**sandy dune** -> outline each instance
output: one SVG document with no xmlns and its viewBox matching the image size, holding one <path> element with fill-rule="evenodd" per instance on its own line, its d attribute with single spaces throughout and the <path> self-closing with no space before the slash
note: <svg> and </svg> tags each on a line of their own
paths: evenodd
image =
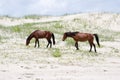
<svg viewBox="0 0 120 80">
<path fill-rule="evenodd" d="M 116 56 L 117 55 L 119 54 L 120 50 L 120 40 L 118 37 L 115 42 L 105 41 L 107 42 L 102 42 L 100 43 L 106 47 L 104 48 L 105 47 L 98 48 L 98 55 L 100 55 L 99 57 L 97 56 L 92 57 L 93 62 L 88 60 L 89 56 L 85 57 L 83 57 L 83 60 L 78 60 L 73 58 L 76 57 L 77 57 L 78 52 L 75 53 L 77 54 L 72 54 L 72 52 L 69 54 L 65 54 L 65 56 L 60 58 L 56 58 L 48 56 L 51 55 L 48 53 L 50 49 L 43 48 L 41 49 L 36 49 L 29 47 L 23 46 L 24 42 L 24 40 L 14 38 L 9 41 L 9 40 L 2 41 L 4 42 L 0 44 L 0 56 L 0 80 L 119 80 L 120 78 L 120 57 Z M 112 24 L 108 25 L 105 24 L 110 23 L 111 23 L 111 19 L 114 19 L 114 17 L 109 14 L 98 14 L 94 13 L 94 14 L 83 13 L 83 14 L 70 15 L 66 16 L 56 17 L 43 18 L 39 19 L 21 19 L 1 18 L 0 21 L 0 25 L 2 25 L 8 27 L 16 25 L 18 25 L 26 23 L 31 23 L 46 22 L 59 21 L 61 20 L 66 21 L 79 18 L 87 20 L 91 26 L 94 21 L 94 25 L 99 26 L 103 28 L 105 28 L 118 32 L 120 31 L 119 27 L 120 25 L 120 15 L 119 15 L 116 17 L 117 14 L 113 14 L 115 17 L 115 21 L 112 21 Z M 109 48 L 112 47 L 117 50 L 116 51 L 118 54 L 115 54 L 112 58 L 113 53 L 112 55 L 109 54 L 106 58 L 106 54 L 105 56 L 103 55 L 111 52 L 112 50 Z M 61 48 L 66 45 L 65 44 L 61 42 L 59 42 L 55 47 Z M 22 47 L 15 44 L 18 44 L 17 42 L 21 42 L 20 45 L 21 43 Z M 4 32 L 0 30 L 1 36 L 3 33 Z M 45 52 L 49 54 L 43 54 L 41 53 L 46 53 Z M 101 19 L 99 15 L 103 15 L 101 17 Z M 73 50 L 75 49 L 72 46 Z M 37 59 L 35 58 L 39 58 L 39 60 Z M 102 25 L 103 23 L 104 25 L 104 26 Z M 20 57 L 19 58 L 19 59 L 16 58 Z M 6 42 L 8 43 L 3 43 Z M 27 59 L 26 57 L 27 55 Z"/>
</svg>

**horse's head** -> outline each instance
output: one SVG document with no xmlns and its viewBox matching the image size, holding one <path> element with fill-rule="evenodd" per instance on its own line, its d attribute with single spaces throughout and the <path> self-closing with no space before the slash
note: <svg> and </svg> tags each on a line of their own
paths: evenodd
<svg viewBox="0 0 120 80">
<path fill-rule="evenodd" d="M 76 34 L 80 32 L 65 32 L 63 36 L 63 40 L 62 38 L 63 42 L 67 37 L 72 37 L 76 35 Z"/>
<path fill-rule="evenodd" d="M 63 42 L 68 36 L 69 32 L 65 32 L 67 33 L 64 33 L 62 40 Z"/>
<path fill-rule="evenodd" d="M 26 42 L 26 46 L 28 46 L 30 42 L 27 38 Z"/>
</svg>

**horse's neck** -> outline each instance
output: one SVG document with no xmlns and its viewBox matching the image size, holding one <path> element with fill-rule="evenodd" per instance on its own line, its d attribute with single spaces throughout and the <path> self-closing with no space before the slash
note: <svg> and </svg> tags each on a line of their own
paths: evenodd
<svg viewBox="0 0 120 80">
<path fill-rule="evenodd" d="M 72 33 L 66 36 L 70 37 L 73 37 L 75 35 Z"/>
<path fill-rule="evenodd" d="M 68 35 L 67 37 L 72 37 L 72 35 Z"/>
<path fill-rule="evenodd" d="M 68 37 L 72 37 L 76 35 L 78 32 L 71 32 L 70 36 L 69 34 Z"/>
<path fill-rule="evenodd" d="M 29 41 L 33 38 L 33 34 L 29 34 L 31 35 L 26 39 Z"/>
</svg>

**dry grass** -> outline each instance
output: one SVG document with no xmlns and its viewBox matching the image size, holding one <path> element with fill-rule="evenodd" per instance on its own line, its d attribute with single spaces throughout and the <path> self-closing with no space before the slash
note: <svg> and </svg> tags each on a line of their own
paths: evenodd
<svg viewBox="0 0 120 80">
<path fill-rule="evenodd" d="M 45 48 L 47 41 L 45 40 L 40 40 L 40 44 L 41 46 L 38 50 L 36 47 L 35 51 L 36 50 L 35 52 L 31 50 L 34 50 L 33 45 L 34 47 L 34 38 L 31 42 L 30 47 L 26 47 L 25 45 L 25 41 L 28 35 L 33 31 L 37 29 L 45 30 L 49 30 L 56 34 L 55 35 L 57 43 L 60 43 L 64 32 L 69 31 L 76 31 L 85 32 L 96 33 L 98 34 L 100 38 L 100 42 L 102 47 L 100 48 L 97 47 L 98 52 L 97 55 L 98 57 L 100 56 L 104 56 L 114 54 L 112 55 L 113 57 L 116 53 L 118 56 L 119 57 L 120 55 L 117 54 L 119 51 L 119 49 L 116 49 L 114 46 L 110 47 L 105 45 L 104 43 L 107 41 L 109 43 L 116 42 L 120 43 L 117 41 L 120 36 L 119 34 L 120 32 L 115 31 L 111 29 L 107 29 L 107 28 L 110 24 L 108 23 L 109 21 L 109 18 L 115 18 L 110 20 L 115 23 L 113 24 L 117 24 L 119 25 L 118 21 L 119 21 L 118 17 L 120 16 L 117 14 L 86 14 L 89 17 L 83 17 L 83 14 L 80 14 L 80 15 L 73 16 L 75 15 L 65 16 L 63 17 L 62 21 L 46 22 L 31 23 L 27 23 L 20 25 L 11 26 L 7 27 L 1 26 L 1 34 L 5 34 L 0 36 L 1 47 L 1 54 L 2 52 L 4 53 L 0 56 L 4 56 L 5 53 L 9 55 L 13 55 L 14 54 L 16 55 L 16 59 L 19 59 L 18 53 L 21 53 L 25 55 L 30 53 L 28 52 L 30 48 L 31 51 L 30 51 L 33 55 L 37 53 L 41 54 L 41 50 L 43 51 L 42 54 L 43 56 L 46 55 L 45 57 L 49 56 L 50 57 L 52 58 L 51 54 L 54 52 L 54 48 L 59 49 L 63 58 L 65 55 L 69 56 L 68 59 L 71 56 L 75 56 L 74 58 L 76 61 L 76 56 L 82 57 L 80 59 L 84 57 L 84 56 L 89 58 L 89 56 L 93 57 L 93 59 L 95 54 L 96 56 L 96 53 L 92 52 L 90 53 L 88 52 L 89 48 L 89 44 L 87 42 L 83 43 L 80 42 L 79 44 L 80 50 L 78 51 L 75 50 L 74 43 L 73 39 L 70 38 L 65 41 L 63 46 L 62 47 L 60 46 L 59 48 L 59 44 L 56 44 L 56 46 L 53 46 L 53 51 L 51 48 L 50 50 Z M 98 20 L 103 20 L 102 24 L 99 23 L 99 26 L 97 22 Z M 105 18 L 106 22 L 104 22 L 104 17 L 105 15 L 108 19 L 107 21 Z M 108 50 L 110 51 L 104 51 L 102 50 L 106 48 L 110 49 Z M 44 51 L 49 51 L 44 53 L 43 53 Z M 7 56 L 8 59 L 11 56 Z M 73 17 L 71 18 L 70 16 L 71 16 Z M 19 49 L 22 48 L 22 50 Z M 4 50 L 3 48 L 4 45 Z M 69 17 L 70 19 L 68 19 Z M 91 21 L 90 19 L 91 17 Z M 27 57 L 26 55 L 25 57 Z M 94 23 L 96 24 L 93 24 Z M 65 44 L 66 43 L 68 44 Z M 24 52 L 21 52 L 22 51 Z"/>
<path fill-rule="evenodd" d="M 0 64 L 3 65 L 16 65 L 20 66 L 26 70 L 34 70 L 32 67 L 36 66 L 35 71 L 39 67 L 38 71 L 39 70 L 44 69 L 48 69 L 48 67 L 55 69 L 59 67 L 59 69 L 63 65 L 69 67 L 73 65 L 76 66 L 89 66 L 91 65 L 95 67 L 95 63 L 96 65 L 107 63 L 106 59 L 110 58 L 114 59 L 120 57 L 120 44 L 120 38 L 119 40 L 120 35 L 120 31 L 118 27 L 119 25 L 120 27 L 119 21 L 120 23 L 120 14 L 99 13 L 94 14 L 90 13 L 92 14 L 83 14 L 71 15 L 59 17 L 57 17 L 50 21 L 50 17 L 49 16 L 45 22 L 44 17 L 35 19 L 35 20 L 39 20 L 34 22 L 34 17 L 30 23 L 24 23 L 21 21 L 23 23 L 18 22 L 17 25 L 7 26 L 2 24 L 0 27 Z M 80 50 L 76 51 L 75 46 L 74 48 L 74 43 L 73 39 L 69 38 L 64 42 L 61 41 L 63 34 L 63 33 L 67 31 L 77 31 L 84 32 L 95 33 L 99 34 L 101 47 L 97 47 L 97 52 L 99 53 L 95 53 L 93 52 L 89 53 L 89 46 L 88 42 L 79 42 L 79 46 Z M 46 48 L 47 42 L 46 40 L 40 40 L 40 48 L 34 48 L 34 39 L 31 41 L 30 46 L 25 46 L 25 43 L 26 39 L 30 33 L 37 29 L 44 30 L 48 30 L 52 31 L 55 35 L 56 41 L 56 45 L 51 48 Z M 22 79 L 39 80 L 46 80 L 46 78 L 37 78 L 39 79 L 28 78 L 36 74 L 27 74 L 27 73 L 23 75 L 27 76 L 23 78 Z M 66 80 L 67 78 L 63 77 L 58 79 L 62 79 Z M 76 80 L 78 79 L 73 77 L 70 79 L 67 80 L 76 79 Z M 70 71 L 68 68 L 68 73 L 67 75 L 73 72 L 69 72 Z M 49 78 L 52 80 L 52 79 L 57 80 L 57 78 L 51 78 L 53 77 Z M 10 22 L 13 24 L 16 19 Z M 34 65 L 30 67 L 31 63 L 32 64 Z M 18 21 L 19 21 L 23 19 L 19 19 Z M 41 65 L 41 64 L 45 64 L 46 65 Z M 55 65 L 59 65 L 60 66 L 55 66 Z M 52 71 L 47 70 L 50 72 Z M 54 76 L 53 74 L 50 75 Z M 97 46 L 96 42 L 95 43 Z"/>
</svg>

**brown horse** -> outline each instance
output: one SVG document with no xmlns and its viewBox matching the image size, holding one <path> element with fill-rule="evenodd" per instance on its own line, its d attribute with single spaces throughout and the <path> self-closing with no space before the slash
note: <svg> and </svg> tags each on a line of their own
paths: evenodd
<svg viewBox="0 0 120 80">
<path fill-rule="evenodd" d="M 52 43 L 51 38 L 51 36 L 53 40 L 53 44 L 55 44 L 55 37 L 53 33 L 49 31 L 46 31 L 36 30 L 30 34 L 26 40 L 26 46 L 29 45 L 31 39 L 34 38 L 35 38 L 35 46 L 33 47 L 36 47 L 37 42 L 38 44 L 38 48 L 39 46 L 39 39 L 41 39 L 46 38 L 48 42 L 47 47 L 48 47 L 50 43 L 50 49 L 52 47 Z"/>
<path fill-rule="evenodd" d="M 96 51 L 96 47 L 94 43 L 93 44 L 94 36 L 95 36 L 98 46 L 100 47 L 99 40 L 99 38 L 97 34 L 84 33 L 76 32 L 65 32 L 63 36 L 63 40 L 62 38 L 63 42 L 67 37 L 72 37 L 75 41 L 75 46 L 77 50 L 79 50 L 78 45 L 78 41 L 85 42 L 83 41 L 88 41 L 90 45 L 90 51 L 89 51 L 90 53 L 93 45 L 94 47 L 95 53 Z"/>
</svg>

